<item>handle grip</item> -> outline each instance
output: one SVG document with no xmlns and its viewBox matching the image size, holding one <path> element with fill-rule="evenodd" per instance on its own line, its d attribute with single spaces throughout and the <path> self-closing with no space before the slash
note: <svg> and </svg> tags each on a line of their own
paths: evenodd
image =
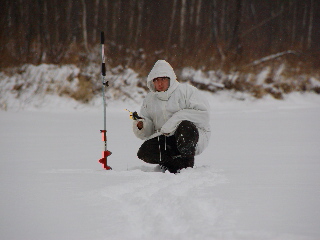
<svg viewBox="0 0 320 240">
<path fill-rule="evenodd" d="M 106 76 L 106 68 L 105 63 L 102 63 L 101 70 L 102 76 Z"/>
<path fill-rule="evenodd" d="M 101 35 L 101 44 L 104 44 L 104 32 L 102 30 Z"/>
</svg>

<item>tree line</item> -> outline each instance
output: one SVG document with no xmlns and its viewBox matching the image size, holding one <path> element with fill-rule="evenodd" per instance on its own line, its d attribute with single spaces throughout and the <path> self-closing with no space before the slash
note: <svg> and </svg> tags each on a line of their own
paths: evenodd
<svg viewBox="0 0 320 240">
<path fill-rule="evenodd" d="M 153 63 L 155 59 L 164 58 L 174 62 L 178 65 L 205 66 L 221 66 L 246 64 L 265 56 L 289 50 L 298 52 L 305 55 L 313 56 L 317 55 L 320 48 L 320 2 L 315 0 L 198 0 L 49 0 L 1 0 L 0 39 L 0 67 L 28 63 L 38 64 L 43 63 L 76 63 L 87 62 L 91 60 L 90 55 L 96 53 L 100 38 L 100 31 L 104 31 L 106 39 L 107 57 L 110 64 L 120 64 L 131 67 L 142 68 Z"/>
</svg>

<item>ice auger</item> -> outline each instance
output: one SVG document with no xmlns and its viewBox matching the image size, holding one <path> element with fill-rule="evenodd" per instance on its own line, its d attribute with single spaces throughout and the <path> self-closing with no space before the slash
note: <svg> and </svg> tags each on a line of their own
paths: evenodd
<svg viewBox="0 0 320 240">
<path fill-rule="evenodd" d="M 103 168 L 107 170 L 111 170 L 112 169 L 107 163 L 107 157 L 111 155 L 111 153 L 108 149 L 107 151 L 107 139 L 106 132 L 107 134 L 106 125 L 106 106 L 105 93 L 106 87 L 108 87 L 109 86 L 108 81 L 105 80 L 106 76 L 105 56 L 104 53 L 104 32 L 101 32 L 101 45 L 102 65 L 101 69 L 102 81 L 102 94 L 103 98 L 104 118 L 104 129 L 99 131 L 102 133 L 102 140 L 104 143 L 104 150 L 102 153 L 102 157 L 99 161 L 103 166 Z"/>
</svg>

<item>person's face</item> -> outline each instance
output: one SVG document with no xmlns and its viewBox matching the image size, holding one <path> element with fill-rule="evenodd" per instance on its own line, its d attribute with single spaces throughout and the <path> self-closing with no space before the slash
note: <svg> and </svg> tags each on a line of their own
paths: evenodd
<svg viewBox="0 0 320 240">
<path fill-rule="evenodd" d="M 155 78 L 153 81 L 155 89 L 155 90 L 159 92 L 166 91 L 168 90 L 170 83 L 170 79 L 167 77 L 157 77 L 159 78 Z"/>
</svg>

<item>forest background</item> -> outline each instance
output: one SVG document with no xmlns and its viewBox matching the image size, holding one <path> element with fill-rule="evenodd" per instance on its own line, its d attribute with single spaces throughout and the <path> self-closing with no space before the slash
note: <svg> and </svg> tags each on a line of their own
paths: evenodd
<svg viewBox="0 0 320 240">
<path fill-rule="evenodd" d="M 90 64 L 100 62 L 100 32 L 104 30 L 106 39 L 106 59 L 109 69 L 120 66 L 124 69 L 132 69 L 144 78 L 156 60 L 165 58 L 177 72 L 178 77 L 183 78 L 181 72 L 183 68 L 189 67 L 203 71 L 215 71 L 215 81 L 220 78 L 224 88 L 250 92 L 257 98 L 269 93 L 276 98 L 282 98 L 282 94 L 294 91 L 314 91 L 320 94 L 320 87 L 312 82 L 319 81 L 320 57 L 320 1 L 310 0 L 195 0 L 63 0 L 38 1 L 32 0 L 2 0 L 0 23 L 0 70 L 6 72 L 10 68 L 30 64 L 37 65 L 45 63 L 58 65 L 73 64 L 83 69 Z M 98 77 L 79 77 L 81 83 L 87 86 L 96 85 Z M 208 84 L 196 83 L 191 75 L 185 79 L 203 89 L 215 91 L 218 88 L 208 88 Z M 264 69 L 268 69 L 262 83 L 258 81 L 258 76 Z M 84 69 L 79 74 L 84 74 Z"/>
</svg>

